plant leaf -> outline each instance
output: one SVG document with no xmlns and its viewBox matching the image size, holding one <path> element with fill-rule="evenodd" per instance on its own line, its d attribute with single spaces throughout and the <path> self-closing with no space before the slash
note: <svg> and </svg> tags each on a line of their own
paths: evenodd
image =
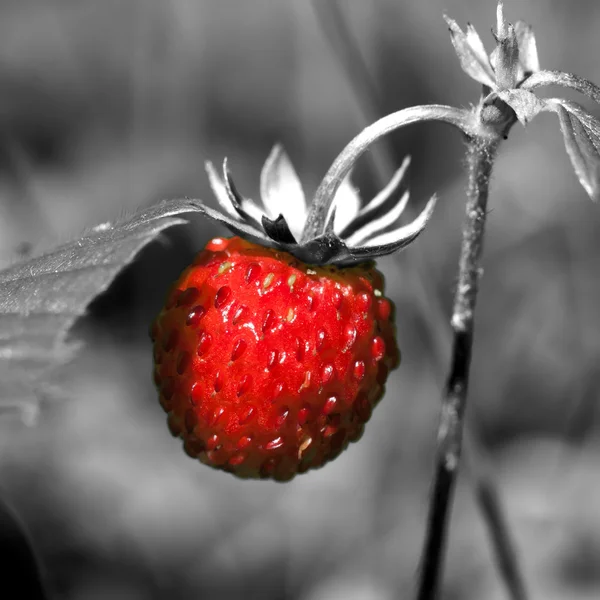
<svg viewBox="0 0 600 600">
<path fill-rule="evenodd" d="M 562 131 L 566 149 L 578 179 L 592 200 L 597 201 L 600 195 L 600 122 L 579 105 L 575 103 L 560 99 L 551 99 L 546 102 L 549 109 L 557 113 Z"/>
<path fill-rule="evenodd" d="M 51 369 L 69 360 L 77 346 L 66 340 L 68 330 L 83 313 L 94 297 L 106 290 L 117 274 L 132 261 L 140 250 L 166 228 L 186 222 L 175 215 L 198 210 L 198 203 L 190 200 L 176 200 L 161 203 L 114 224 L 106 223 L 96 226 L 77 239 L 22 262 L 15 263 L 0 272 L 0 412 L 15 409 L 20 412 L 35 411 L 38 395 L 46 393 L 44 378 Z"/>
<path fill-rule="evenodd" d="M 444 15 L 444 17 L 451 33 L 451 40 L 463 71 L 473 79 L 493 89 L 495 88 L 495 77 L 488 57 L 482 42 L 479 36 L 473 27 L 469 23 L 466 35 L 456 21 Z"/>
</svg>

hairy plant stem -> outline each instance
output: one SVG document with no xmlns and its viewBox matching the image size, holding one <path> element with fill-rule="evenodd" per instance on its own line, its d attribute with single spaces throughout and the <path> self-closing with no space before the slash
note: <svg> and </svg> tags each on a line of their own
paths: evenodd
<svg viewBox="0 0 600 600">
<path fill-rule="evenodd" d="M 420 105 L 403 109 L 385 116 L 365 128 L 354 138 L 350 141 L 338 156 L 328 170 L 315 193 L 306 221 L 301 241 L 306 242 L 322 234 L 324 230 L 328 219 L 328 215 L 336 193 L 344 179 L 360 156 L 368 150 L 372 144 L 390 133 L 408 125 L 430 121 L 443 122 L 458 128 L 464 133 L 471 136 L 482 128 L 472 111 L 444 105 Z"/>
<path fill-rule="evenodd" d="M 451 322 L 453 337 L 451 367 L 443 400 L 438 433 L 434 481 L 429 511 L 417 600 L 434 600 L 437 596 L 443 572 L 448 522 L 461 455 L 464 421 L 474 330 L 474 313 L 481 271 L 480 266 L 485 226 L 489 183 L 493 161 L 500 139 L 475 137 L 469 139 L 467 154 L 468 178 L 466 219 L 464 224 L 457 285 Z"/>
<path fill-rule="evenodd" d="M 496 567 L 511 600 L 526 600 L 524 580 L 519 561 L 489 455 L 478 434 L 478 423 L 467 419 L 464 428 L 463 454 L 477 505 L 489 536 Z M 358 43 L 337 1 L 324 2 L 313 0 L 312 4 L 318 21 L 356 96 L 366 123 L 376 122 L 385 113 L 379 91 L 369 72 Z M 426 323 L 435 342 L 434 349 L 439 366 L 446 361 L 441 349 L 450 345 L 450 332 L 438 297 L 431 288 L 427 279 L 418 274 L 428 271 L 425 258 L 418 253 L 404 265 L 406 269 L 412 269 L 419 289 L 417 293 L 420 305 L 425 307 Z M 374 178 L 382 189 L 393 174 L 396 157 L 388 138 L 384 137 L 381 144 L 375 144 L 367 154 Z M 525 83 L 529 90 L 550 83 L 558 83 L 585 93 L 600 102 L 600 89 L 589 82 L 567 74 L 554 72 L 536 72 Z"/>
<path fill-rule="evenodd" d="M 465 422 L 465 448 L 463 453 L 475 499 L 488 534 L 499 577 L 503 581 L 511 600 L 525 600 L 525 588 L 517 554 L 488 452 L 480 440 L 477 421 Z M 337 1 L 312 0 L 313 9 L 335 56 L 338 60 L 357 98 L 366 124 L 376 121 L 385 114 L 382 99 L 375 83 L 371 77 L 357 41 Z M 433 344 L 436 365 L 445 368 L 445 353 L 442 349 L 450 346 L 451 334 L 438 296 L 428 280 L 421 274 L 429 271 L 427 261 L 423 254 L 416 253 L 403 267 L 412 273 L 419 304 L 427 316 L 424 323 L 429 329 Z M 380 188 L 384 187 L 392 175 L 397 161 L 391 144 L 385 136 L 380 144 L 375 144 L 367 154 L 373 175 Z M 539 85 L 539 81 L 532 79 L 531 86 Z M 551 72 L 543 81 L 557 75 Z M 409 204 L 407 213 L 413 209 Z"/>
</svg>

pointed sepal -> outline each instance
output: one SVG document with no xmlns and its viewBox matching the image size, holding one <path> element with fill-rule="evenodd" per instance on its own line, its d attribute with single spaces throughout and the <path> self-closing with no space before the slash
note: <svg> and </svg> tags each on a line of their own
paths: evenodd
<svg viewBox="0 0 600 600">
<path fill-rule="evenodd" d="M 516 35 L 519 54 L 519 61 L 520 71 L 517 78 L 521 81 L 532 74 L 540 71 L 540 66 L 537 48 L 537 44 L 532 26 L 522 21 L 517 21 L 514 26 Z"/>
<path fill-rule="evenodd" d="M 343 180 L 336 193 L 334 201 L 332 206 L 336 207 L 334 227 L 335 231 L 342 232 L 351 223 L 355 220 L 361 208 L 361 200 L 358 191 L 352 184 L 352 171 L 349 172 Z"/>
<path fill-rule="evenodd" d="M 486 86 L 493 88 L 495 84 L 495 78 L 493 70 L 481 39 L 472 25 L 468 24 L 466 33 L 462 31 L 456 21 L 446 16 L 444 16 L 451 35 L 451 40 L 463 71 L 473 79 Z"/>
<path fill-rule="evenodd" d="M 209 180 L 221 210 L 216 210 L 199 202 L 197 209 L 210 218 L 224 225 L 233 232 L 266 246 L 276 247 L 291 253 L 303 261 L 312 264 L 334 264 L 343 266 L 365 261 L 394 252 L 407 246 L 422 232 L 433 210 L 435 199 L 430 200 L 423 212 L 409 224 L 399 225 L 399 220 L 409 201 L 407 175 L 410 162 L 408 156 L 386 186 L 370 201 L 363 206 L 357 191 L 351 184 L 351 168 L 334 191 L 327 217 L 320 231 L 304 240 L 302 236 L 306 218 L 306 211 L 297 207 L 305 204 L 302 188 L 289 159 L 281 147 L 277 145 L 269 156 L 261 175 L 263 208 L 238 191 L 225 159 L 221 178 L 210 162 L 206 164 Z M 295 197 L 296 209 L 286 212 L 291 197 Z"/>
<path fill-rule="evenodd" d="M 289 244 L 295 244 L 296 240 L 289 227 L 284 216 L 281 213 L 275 220 L 271 220 L 265 215 L 262 216 L 262 224 L 265 231 L 271 240 L 278 243 Z"/>
<path fill-rule="evenodd" d="M 280 213 L 284 215 L 286 222 L 297 239 L 301 233 L 302 225 L 306 218 L 307 209 L 305 196 L 301 183 L 289 158 L 282 146 L 278 144 L 273 148 L 262 169 L 260 181 L 260 189 L 262 201 L 267 214 L 272 218 L 276 218 Z"/>
</svg>

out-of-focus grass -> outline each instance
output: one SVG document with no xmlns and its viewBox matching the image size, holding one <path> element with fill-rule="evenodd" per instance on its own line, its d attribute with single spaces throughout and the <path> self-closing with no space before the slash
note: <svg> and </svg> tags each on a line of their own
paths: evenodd
<svg viewBox="0 0 600 600">
<path fill-rule="evenodd" d="M 168 233 L 127 270 L 78 331 L 88 348 L 62 375 L 66 401 L 47 406 L 35 430 L 0 422 L 2 489 L 32 530 L 59 598 L 73 598 L 388 598 L 411 595 L 423 535 L 439 395 L 444 378 L 432 348 L 427 315 L 404 266 L 418 252 L 425 254 L 431 270 L 418 274 L 431 282 L 449 313 L 463 209 L 460 140 L 446 129 L 431 126 L 392 136 L 399 155 L 413 153 L 415 202 L 436 190 L 442 197 L 430 228 L 409 252 L 381 261 L 396 311 L 404 364 L 391 378 L 387 394 L 362 439 L 332 465 L 283 485 L 239 481 L 190 461 L 168 433 L 150 381 L 150 349 L 144 331 L 169 282 L 215 229 L 196 218 L 188 229 Z M 359 111 L 306 2 L 104 1 L 19 0 L 0 4 L 0 249 L 4 258 L 23 243 L 69 236 L 85 226 L 170 195 L 209 197 L 202 161 L 228 155 L 242 191 L 256 196 L 261 164 L 274 141 L 283 140 L 311 192 L 333 157 L 360 127 Z M 500 155 L 493 184 L 483 283 L 478 315 L 470 411 L 486 428 L 534 597 L 584 599 L 598 596 L 600 583 L 593 567 L 600 562 L 600 535 L 596 405 L 600 330 L 598 268 L 600 218 L 573 177 L 552 117 L 544 115 L 525 132 L 515 129 Z M 344 3 L 389 110 L 421 102 L 467 103 L 476 100 L 476 85 L 462 77 L 445 32 L 442 13 L 475 23 L 482 36 L 493 22 L 494 6 L 472 0 L 418 3 L 389 0 Z M 600 23 L 600 10 L 594 2 L 579 2 L 580 12 L 558 1 L 507 3 L 508 16 L 533 21 L 544 66 L 569 69 L 599 81 L 595 30 Z M 503 598 L 466 480 L 460 482 L 453 521 L 445 598 Z M 364 192 L 373 188 L 359 168 L 357 182 Z"/>
</svg>

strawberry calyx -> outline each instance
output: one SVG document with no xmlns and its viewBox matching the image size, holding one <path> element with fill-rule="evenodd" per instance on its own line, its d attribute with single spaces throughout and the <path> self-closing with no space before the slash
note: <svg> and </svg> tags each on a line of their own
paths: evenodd
<svg viewBox="0 0 600 600">
<path fill-rule="evenodd" d="M 225 159 L 221 176 L 209 161 L 205 165 L 211 186 L 219 204 L 220 211 L 202 204 L 198 207 L 209 217 L 223 224 L 236 234 L 268 247 L 274 247 L 288 252 L 307 264 L 347 266 L 365 261 L 400 250 L 415 240 L 425 227 L 434 209 L 436 198 L 432 197 L 422 212 L 409 224 L 399 224 L 399 220 L 408 203 L 410 196 L 406 180 L 410 159 L 406 158 L 384 189 L 364 206 L 356 189 L 352 186 L 349 173 L 336 187 L 333 199 L 327 199 L 328 208 L 325 223 L 315 235 L 306 235 L 305 226 L 309 212 L 301 184 L 288 156 L 280 145 L 276 145 L 266 161 L 261 174 L 261 202 L 255 202 L 238 192 Z"/>
</svg>

